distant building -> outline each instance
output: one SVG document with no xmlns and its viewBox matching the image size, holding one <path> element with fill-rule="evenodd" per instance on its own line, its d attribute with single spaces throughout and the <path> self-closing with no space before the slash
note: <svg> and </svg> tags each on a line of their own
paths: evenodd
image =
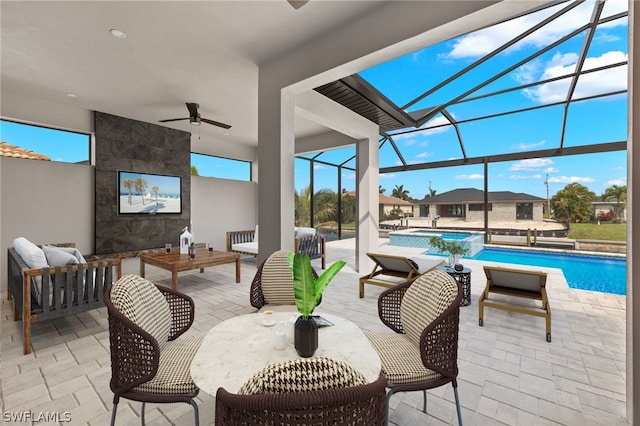
<svg viewBox="0 0 640 426">
<path fill-rule="evenodd" d="M 615 200 L 609 200 L 605 201 L 601 196 L 597 196 L 592 199 L 592 204 L 594 211 L 594 218 L 596 218 L 602 213 L 606 213 L 610 211 L 615 212 L 616 202 Z M 622 219 L 626 221 L 626 212 L 627 214 L 626 203 L 622 213 Z"/>
<path fill-rule="evenodd" d="M 399 209 L 404 216 L 409 216 L 413 215 L 414 211 L 414 204 L 410 202 L 396 197 L 379 194 L 379 216 L 388 216 L 394 210 Z M 355 198 L 356 193 L 352 191 L 347 193 Z"/>
<path fill-rule="evenodd" d="M 414 204 L 414 216 L 433 218 L 438 215 L 442 217 L 462 219 L 466 221 L 479 222 L 484 221 L 485 206 L 484 201 L 484 192 L 474 188 L 457 189 L 433 196 L 428 196 Z M 546 199 L 523 193 L 515 193 L 508 191 L 488 192 L 488 216 L 490 221 L 511 221 L 518 220 L 543 221 L 543 207 Z"/>
<path fill-rule="evenodd" d="M 42 160 L 46 161 L 50 161 L 50 158 L 48 156 L 31 151 L 14 145 L 9 144 L 5 142 L 0 142 L 0 156 L 17 158 L 30 159 Z"/>
</svg>

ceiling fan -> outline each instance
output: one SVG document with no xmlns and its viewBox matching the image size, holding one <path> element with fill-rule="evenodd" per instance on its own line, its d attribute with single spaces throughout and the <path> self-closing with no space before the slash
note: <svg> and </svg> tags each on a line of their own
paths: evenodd
<svg viewBox="0 0 640 426">
<path fill-rule="evenodd" d="M 308 0 L 287 0 L 290 5 L 296 9 L 298 9 L 308 2 Z"/>
<path fill-rule="evenodd" d="M 231 125 L 211 120 L 206 118 L 202 118 L 198 112 L 199 104 L 195 103 L 186 103 L 189 113 L 189 117 L 183 118 L 177 118 L 171 119 L 159 120 L 159 122 L 168 122 L 184 120 L 190 120 L 190 124 L 195 125 L 200 125 L 202 122 L 216 126 L 226 129 L 231 128 Z"/>
</svg>

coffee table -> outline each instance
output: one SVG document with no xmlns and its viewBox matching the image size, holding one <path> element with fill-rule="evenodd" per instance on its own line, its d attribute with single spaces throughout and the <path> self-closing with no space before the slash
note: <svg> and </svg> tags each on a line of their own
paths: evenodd
<svg viewBox="0 0 640 426">
<path fill-rule="evenodd" d="M 195 258 L 191 258 L 188 254 L 180 254 L 178 250 L 174 250 L 170 253 L 163 252 L 145 253 L 140 255 L 140 276 L 145 278 L 145 265 L 148 264 L 172 272 L 172 288 L 177 291 L 178 283 L 178 272 L 199 269 L 201 273 L 204 272 L 204 268 L 224 264 L 236 262 L 236 283 L 240 283 L 240 255 L 235 253 L 218 251 L 209 251 L 205 248 L 196 248 L 196 254 Z"/>
</svg>

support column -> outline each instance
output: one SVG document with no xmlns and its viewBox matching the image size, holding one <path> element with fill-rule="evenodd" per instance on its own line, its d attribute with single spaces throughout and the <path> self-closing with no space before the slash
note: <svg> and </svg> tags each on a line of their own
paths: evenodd
<svg viewBox="0 0 640 426">
<path fill-rule="evenodd" d="M 379 245 L 379 161 L 378 134 L 371 134 L 369 138 L 359 140 L 356 145 L 356 164 L 358 184 L 357 195 L 357 214 L 356 243 L 356 269 L 361 273 L 371 268 L 374 263 L 366 256 L 366 252 L 377 252 Z"/>
<path fill-rule="evenodd" d="M 640 58 L 640 33 L 633 30 L 640 27 L 640 14 L 634 9 L 640 2 L 634 1 L 629 1 L 629 14 L 628 18 L 629 38 L 628 91 L 628 135 L 627 150 L 628 154 L 627 211 L 627 278 L 626 311 L 626 383 L 627 419 L 629 424 L 637 424 L 640 420 L 640 366 L 636 367 L 634 361 L 640 359 L 640 321 L 640 284 L 640 250 L 634 251 L 634 241 L 640 241 L 640 208 L 635 208 L 640 200 L 640 173 L 634 173 L 634 165 L 638 166 L 640 171 L 640 147 L 636 147 L 634 143 L 640 143 L 640 124 L 635 120 L 640 111 L 640 90 L 635 90 L 633 81 L 640 81 L 640 67 L 635 67 L 635 54 Z"/>
</svg>

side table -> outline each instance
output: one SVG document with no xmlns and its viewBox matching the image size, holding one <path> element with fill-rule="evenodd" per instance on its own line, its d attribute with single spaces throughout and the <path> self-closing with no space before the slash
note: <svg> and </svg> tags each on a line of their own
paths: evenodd
<svg viewBox="0 0 640 426">
<path fill-rule="evenodd" d="M 461 302 L 461 306 L 467 306 L 471 304 L 471 269 L 466 267 L 461 271 L 456 271 L 453 267 L 449 266 L 437 266 L 436 269 L 447 273 L 455 279 L 461 286 L 463 292 L 463 296 Z"/>
</svg>

